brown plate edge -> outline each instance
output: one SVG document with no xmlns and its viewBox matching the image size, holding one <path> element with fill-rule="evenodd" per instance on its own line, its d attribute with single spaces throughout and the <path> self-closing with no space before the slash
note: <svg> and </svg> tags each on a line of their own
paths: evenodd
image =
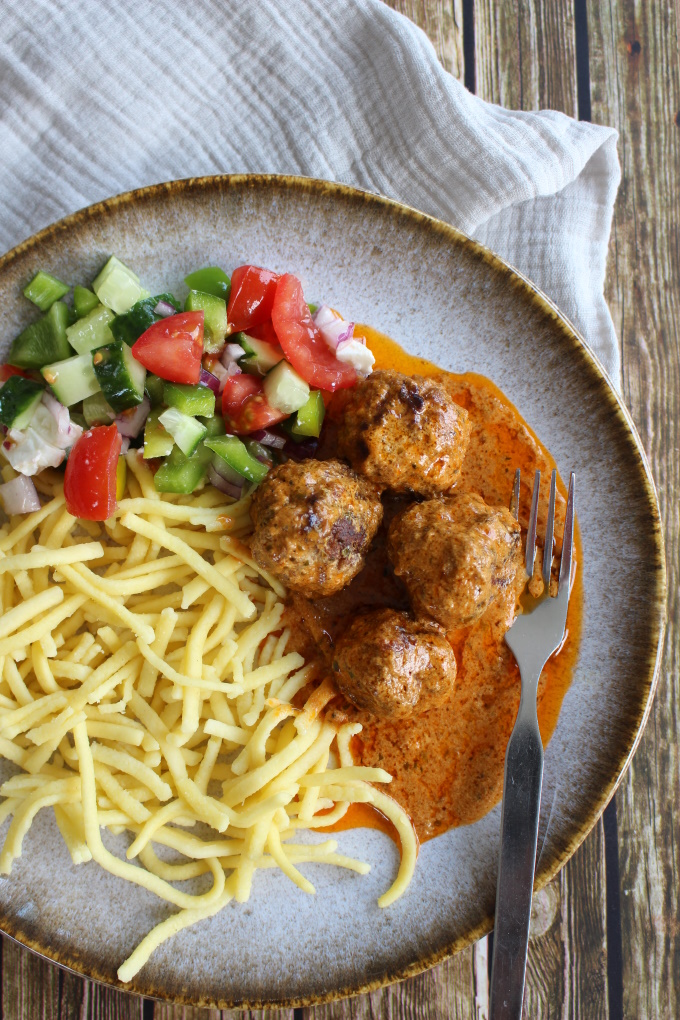
<svg viewBox="0 0 680 1020">
<path fill-rule="evenodd" d="M 29 237 L 0 258 L 0 271 L 42 243 L 100 216 L 105 217 L 121 206 L 156 200 L 183 193 L 239 188 L 281 188 L 332 195 L 348 202 L 360 201 L 379 205 L 394 217 L 403 217 L 424 225 L 457 244 L 507 278 L 509 284 L 523 291 L 526 298 L 551 320 L 578 353 L 607 403 L 624 428 L 624 433 L 642 466 L 641 491 L 648 505 L 656 554 L 653 565 L 655 585 L 650 613 L 653 622 L 648 653 L 631 743 L 617 763 L 614 775 L 577 831 L 560 851 L 541 862 L 534 889 L 542 889 L 570 859 L 594 826 L 617 789 L 638 746 L 651 709 L 659 675 L 666 616 L 666 572 L 664 538 L 655 486 L 647 457 L 631 415 L 614 388 L 608 374 L 574 325 L 559 311 L 553 302 L 517 269 L 451 225 L 394 200 L 340 183 L 290 175 L 260 174 L 236 174 L 198 177 L 159 183 L 111 197 L 66 216 Z M 62 968 L 115 989 L 177 1004 L 217 1009 L 278 1007 L 287 1008 L 315 1005 L 365 993 L 422 973 L 477 941 L 494 927 L 491 914 L 465 935 L 428 956 L 357 987 L 336 989 L 317 995 L 279 1000 L 213 1000 L 180 995 L 167 996 L 164 991 L 135 981 L 123 984 L 72 958 L 64 957 L 18 930 L 12 919 L 0 913 L 0 931 L 12 940 Z"/>
</svg>

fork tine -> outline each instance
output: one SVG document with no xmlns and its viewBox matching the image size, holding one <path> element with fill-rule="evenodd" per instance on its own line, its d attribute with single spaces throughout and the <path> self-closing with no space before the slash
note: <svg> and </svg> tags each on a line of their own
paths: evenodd
<svg viewBox="0 0 680 1020">
<path fill-rule="evenodd" d="M 552 470 L 548 513 L 544 546 L 543 569 L 543 578 L 546 591 L 548 590 L 550 584 L 553 553 L 554 523 L 554 518 L 556 491 L 556 469 Z"/>
<path fill-rule="evenodd" d="M 564 584 L 570 585 L 573 544 L 574 518 L 574 503 L 575 473 L 571 471 L 566 509 L 561 561 L 559 580 L 559 590 L 562 590 Z"/>
<path fill-rule="evenodd" d="M 521 475 L 521 470 L 517 469 L 515 474 L 513 490 L 510 506 L 510 511 L 517 521 L 519 518 L 520 489 Z"/>
<path fill-rule="evenodd" d="M 541 471 L 537 469 L 535 476 L 532 499 L 532 503 L 526 545 L 526 574 L 532 577 L 533 573 L 536 544 L 537 518 Z"/>
</svg>

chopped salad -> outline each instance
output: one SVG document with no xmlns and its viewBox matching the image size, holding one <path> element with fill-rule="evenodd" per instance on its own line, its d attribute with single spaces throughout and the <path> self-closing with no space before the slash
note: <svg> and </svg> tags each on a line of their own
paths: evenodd
<svg viewBox="0 0 680 1020">
<path fill-rule="evenodd" d="M 32 477 L 43 469 L 65 464 L 64 492 L 69 513 L 84 519 L 105 520 L 114 513 L 125 486 L 125 453 L 132 444 L 155 466 L 154 485 L 159 492 L 190 494 L 208 483 L 236 499 L 263 480 L 270 468 L 288 458 L 312 455 L 321 432 L 326 404 L 334 391 L 351 387 L 372 371 L 374 357 L 350 324 L 328 306 L 307 305 L 299 278 L 251 265 L 238 266 L 229 276 L 219 267 L 201 268 L 184 278 L 190 292 L 182 305 L 171 292 L 151 296 L 132 270 L 112 255 L 89 288 L 77 284 L 68 303 L 71 286 L 40 270 L 23 292 L 44 314 L 13 340 L 7 364 L 0 366 L 0 423 L 3 454 L 17 475 L 0 486 L 0 496 L 7 514 L 29 513 L 41 507 Z"/>
</svg>

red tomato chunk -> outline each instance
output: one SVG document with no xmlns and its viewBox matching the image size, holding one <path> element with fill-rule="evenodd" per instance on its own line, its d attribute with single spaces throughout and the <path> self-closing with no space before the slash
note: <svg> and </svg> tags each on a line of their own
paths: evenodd
<svg viewBox="0 0 680 1020">
<path fill-rule="evenodd" d="M 255 376 L 243 374 L 230 377 L 226 382 L 222 398 L 222 410 L 227 431 L 241 434 L 245 434 L 262 429 L 286 419 L 288 415 L 271 407 L 264 396 L 262 380 Z"/>
<path fill-rule="evenodd" d="M 271 315 L 274 329 L 287 360 L 304 380 L 315 388 L 330 391 L 355 386 L 357 379 L 356 370 L 349 364 L 340 362 L 325 342 L 313 321 L 307 305 L 304 300 L 301 281 L 291 274 L 285 274 L 279 278 Z"/>
<path fill-rule="evenodd" d="M 149 371 L 167 381 L 186 384 L 195 384 L 199 382 L 203 350 L 204 312 L 199 310 L 179 313 L 169 316 L 154 323 L 139 337 L 132 347 L 133 356 Z"/>
<path fill-rule="evenodd" d="M 270 319 L 278 279 L 278 275 L 269 270 L 250 265 L 246 265 L 237 268 L 233 271 L 231 279 L 231 288 L 227 312 L 228 321 L 234 331 L 247 331 L 266 322 Z"/>
<path fill-rule="evenodd" d="M 116 511 L 116 473 L 122 442 L 116 424 L 108 426 L 97 426 L 83 433 L 72 448 L 66 466 L 64 482 L 64 493 L 68 512 L 77 518 L 99 521 L 108 519 Z"/>
</svg>

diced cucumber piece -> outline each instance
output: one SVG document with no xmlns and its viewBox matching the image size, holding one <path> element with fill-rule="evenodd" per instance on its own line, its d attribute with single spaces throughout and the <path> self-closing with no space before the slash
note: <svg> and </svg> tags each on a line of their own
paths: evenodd
<svg viewBox="0 0 680 1020">
<path fill-rule="evenodd" d="M 96 295 L 90 290 L 77 284 L 74 289 L 73 303 L 75 312 L 77 317 L 81 318 L 85 316 L 95 309 L 100 303 Z"/>
<path fill-rule="evenodd" d="M 206 267 L 191 273 L 183 280 L 190 289 L 213 295 L 228 302 L 231 286 L 230 278 L 223 270 L 217 267 Z"/>
<path fill-rule="evenodd" d="M 151 402 L 152 407 L 156 407 L 163 404 L 164 380 L 151 373 L 147 372 L 145 383 L 145 390 Z"/>
<path fill-rule="evenodd" d="M 176 408 L 170 407 L 159 416 L 159 421 L 172 436 L 176 444 L 186 456 L 190 456 L 196 449 L 201 440 L 207 435 L 207 428 L 194 418 L 181 412 Z"/>
<path fill-rule="evenodd" d="M 166 382 L 163 389 L 163 399 L 166 405 L 177 408 L 186 415 L 199 415 L 213 417 L 215 410 L 215 394 L 209 387 L 202 385 L 191 385 Z"/>
<path fill-rule="evenodd" d="M 23 291 L 24 296 L 33 302 L 41 311 L 46 312 L 55 302 L 68 293 L 71 287 L 53 276 L 41 270 L 35 276 Z"/>
<path fill-rule="evenodd" d="M 171 452 L 174 445 L 174 440 L 172 436 L 159 421 L 160 409 L 156 409 L 151 411 L 145 424 L 143 458 L 148 459 L 167 457 Z"/>
<path fill-rule="evenodd" d="M 325 414 L 325 407 L 322 395 L 318 389 L 310 392 L 307 402 L 298 411 L 290 427 L 290 432 L 295 436 L 314 437 L 319 438 Z"/>
<path fill-rule="evenodd" d="M 99 391 L 100 387 L 94 371 L 91 354 L 82 354 L 44 366 L 41 370 L 43 376 L 60 402 L 69 407 Z"/>
<path fill-rule="evenodd" d="M 11 376 L 0 389 L 0 422 L 8 427 L 20 430 L 24 429 L 29 425 L 35 411 L 42 398 L 44 387 L 40 384 L 19 376 Z"/>
<path fill-rule="evenodd" d="M 205 443 L 199 443 L 195 452 L 190 458 L 175 446 L 170 451 L 166 448 L 167 460 L 159 467 L 155 477 L 156 490 L 160 493 L 192 493 L 204 483 L 209 465 L 214 455 L 211 450 L 207 449 Z M 147 433 L 145 428 L 144 437 L 144 454 L 146 458 L 163 456 L 160 445 L 162 436 L 172 444 L 172 438 L 158 422 L 159 411 L 152 411 L 147 420 L 147 428 L 150 421 L 155 421 L 156 425 L 150 437 L 152 444 L 149 449 L 160 451 L 156 453 L 147 452 Z M 202 423 L 206 430 L 206 437 L 224 436 L 224 419 L 217 414 L 211 418 L 203 418 Z"/>
<path fill-rule="evenodd" d="M 92 353 L 92 364 L 102 392 L 113 409 L 118 412 L 134 407 L 143 401 L 146 370 L 134 357 L 130 347 L 121 341 L 116 341 L 106 346 L 99 348 Z"/>
<path fill-rule="evenodd" d="M 80 355 L 96 349 L 114 341 L 110 326 L 114 318 L 113 311 L 97 302 L 96 307 L 84 317 L 80 318 L 71 326 L 67 328 L 66 335 L 70 346 Z"/>
<path fill-rule="evenodd" d="M 212 456 L 202 442 L 192 456 L 187 456 L 176 445 L 167 458 L 159 468 L 154 477 L 156 491 L 186 494 L 192 493 L 204 483 Z"/>
<path fill-rule="evenodd" d="M 116 416 L 116 412 L 108 402 L 102 392 L 98 392 L 86 398 L 83 402 L 83 415 L 88 428 L 97 425 L 107 425 L 111 423 Z"/>
<path fill-rule="evenodd" d="M 93 289 L 101 303 L 112 309 L 117 315 L 128 311 L 136 302 L 148 295 L 141 286 L 139 279 L 135 273 L 121 262 L 116 256 L 111 256 L 93 283 Z"/>
<path fill-rule="evenodd" d="M 116 340 L 122 340 L 130 346 L 155 322 L 163 317 L 153 311 L 161 300 L 179 311 L 179 304 L 171 294 L 165 293 L 154 297 L 146 297 L 136 302 L 126 313 L 116 316 L 111 324 L 111 330 Z"/>
<path fill-rule="evenodd" d="M 292 413 L 304 406 L 309 398 L 310 390 L 308 383 L 300 377 L 288 362 L 282 360 L 265 377 L 263 385 L 264 393 L 270 406 L 284 413 Z"/>
<path fill-rule="evenodd" d="M 72 352 L 66 336 L 66 330 L 69 324 L 69 308 L 62 302 L 56 301 L 42 318 L 26 327 L 12 343 L 8 362 L 19 367 L 40 369 L 47 363 L 68 358 Z"/>
<path fill-rule="evenodd" d="M 242 441 L 234 435 L 225 435 L 206 440 L 204 445 L 215 453 L 240 475 L 250 481 L 257 483 L 261 482 L 268 472 L 269 468 L 250 454 Z"/>
<path fill-rule="evenodd" d="M 244 370 L 258 374 L 265 375 L 275 366 L 283 360 L 284 356 L 281 349 L 267 342 L 251 337 L 242 331 L 229 336 L 229 342 L 238 344 L 244 349 L 245 355 L 244 359 L 239 359 L 239 363 Z"/>
<path fill-rule="evenodd" d="M 204 310 L 204 349 L 206 353 L 216 353 L 220 351 L 224 344 L 227 332 L 227 305 L 225 300 L 212 294 L 195 290 L 191 290 L 185 302 L 185 311 Z"/>
</svg>

